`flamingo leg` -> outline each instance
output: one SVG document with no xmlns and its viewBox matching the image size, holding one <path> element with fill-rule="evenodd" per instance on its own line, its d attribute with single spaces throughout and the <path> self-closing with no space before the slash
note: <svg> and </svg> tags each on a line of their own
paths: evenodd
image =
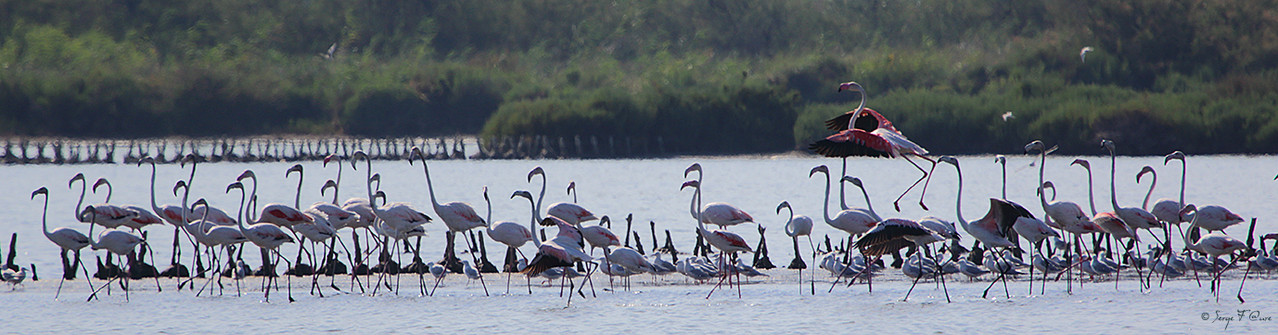
<svg viewBox="0 0 1278 335">
<path fill-rule="evenodd" d="M 922 182 L 930 176 L 930 173 L 911 160 L 908 155 L 902 155 L 903 158 L 921 172 L 924 174 L 916 181 L 894 201 L 894 206 L 897 211 L 900 212 L 899 201 L 915 187 L 921 182 Z M 932 163 L 932 167 L 934 171 L 936 161 L 920 155 L 913 155 L 926 160 Z M 923 203 L 923 199 L 920 197 L 920 204 L 923 209 L 927 211 L 927 207 Z"/>
<path fill-rule="evenodd" d="M 70 266 L 67 256 L 67 249 L 62 249 L 60 253 L 62 263 L 64 266 L 64 273 Z M 60 291 L 65 280 L 67 276 L 65 273 L 60 280 L 57 290 L 55 294 L 55 301 L 57 300 L 60 294 Z"/>
<path fill-rule="evenodd" d="M 1243 278 L 1240 284 L 1240 285 L 1237 297 L 1239 299 L 1240 303 L 1245 303 L 1245 301 L 1242 297 L 1242 293 L 1245 282 L 1249 274 L 1252 267 L 1252 266 L 1251 262 L 1248 262 L 1248 265 Z"/>
</svg>

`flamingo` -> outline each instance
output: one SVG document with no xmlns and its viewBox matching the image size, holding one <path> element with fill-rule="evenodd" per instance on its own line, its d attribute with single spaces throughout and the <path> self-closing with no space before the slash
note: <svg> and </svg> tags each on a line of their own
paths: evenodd
<svg viewBox="0 0 1278 335">
<path fill-rule="evenodd" d="M 1216 232 L 1211 232 L 1195 240 L 1191 240 L 1194 234 L 1184 238 L 1184 242 L 1187 248 L 1196 252 L 1210 256 L 1212 261 L 1214 274 L 1212 287 L 1212 291 L 1218 295 L 1218 290 L 1220 283 L 1220 275 L 1228 268 L 1217 271 L 1218 267 L 1216 265 L 1217 261 L 1221 255 L 1230 254 L 1236 251 L 1245 251 L 1249 249 L 1245 243 L 1222 233 Z M 1188 229 L 1192 231 L 1199 227 L 1200 215 L 1195 215 L 1190 220 L 1190 225 Z"/>
<path fill-rule="evenodd" d="M 704 222 L 720 226 L 722 228 L 747 222 L 753 222 L 753 218 L 746 212 L 732 205 L 721 202 L 713 202 L 702 207 L 700 217 Z M 685 177 L 690 173 L 694 171 L 699 173 L 698 180 L 703 172 L 700 163 L 694 163 L 685 170 Z"/>
<path fill-rule="evenodd" d="M 792 206 L 786 201 L 782 201 L 776 209 L 777 214 L 780 214 L 783 208 L 790 211 L 785 227 L 785 232 L 787 236 L 791 237 L 793 243 L 795 258 L 787 268 L 799 270 L 799 287 L 801 293 L 802 283 L 802 269 L 807 267 L 800 255 L 798 240 L 799 236 L 807 236 L 813 256 L 815 261 L 816 250 L 811 238 L 811 233 L 813 226 L 813 222 L 811 218 L 805 215 L 795 215 Z M 815 278 L 813 273 L 812 284 L 812 293 L 815 294 L 814 287 Z"/>
<path fill-rule="evenodd" d="M 931 243 L 945 240 L 947 238 L 917 222 L 905 219 L 895 218 L 884 220 L 853 245 L 864 255 L 868 257 L 876 257 L 876 260 L 886 254 L 896 252 L 912 244 L 920 248 Z M 914 287 L 923 275 L 914 277 L 914 284 L 912 284 L 903 301 L 907 300 Z M 922 275 L 923 257 L 917 257 L 918 264 L 916 264 Z M 949 303 L 948 289 L 945 294 Z M 917 252 L 914 256 L 921 256 Z M 944 283 L 942 278 L 942 287 Z"/>
<path fill-rule="evenodd" d="M 1064 230 L 1076 234 L 1089 233 L 1099 231 L 1098 227 L 1091 223 L 1089 217 L 1077 203 L 1065 201 L 1047 201 L 1045 192 L 1039 192 L 1040 202 L 1045 212 L 1049 218 Z M 1044 186 L 1045 182 L 1043 176 L 1045 168 L 1045 159 L 1046 155 L 1050 150 L 1045 149 L 1045 145 L 1040 140 L 1036 140 L 1026 145 L 1026 152 L 1030 152 L 1036 150 L 1040 152 L 1040 163 L 1039 184 Z"/>
<path fill-rule="evenodd" d="M 1075 225 L 1066 220 L 1064 224 L 1060 221 L 1056 221 L 1060 228 L 1065 231 L 1074 235 L 1074 244 L 1077 246 L 1081 245 L 1081 235 L 1098 233 L 1104 231 L 1101 227 L 1094 222 L 1079 208 L 1079 210 L 1085 221 L 1076 221 Z M 1055 189 L 1054 184 L 1050 181 L 1044 181 L 1041 188 L 1041 192 L 1045 192 L 1047 188 L 1052 188 L 1055 196 Z M 1067 292 L 1072 294 L 1072 270 L 1067 277 Z M 1071 248 L 1066 246 L 1066 259 L 1074 259 L 1071 255 L 1075 248 Z M 1069 202 L 1063 202 L 1056 201 L 1047 204 L 1059 206 L 1060 203 L 1073 204 Z M 1052 212 L 1048 211 L 1048 217 L 1051 218 Z"/>
<path fill-rule="evenodd" d="M 201 219 L 187 223 L 184 228 L 198 242 L 213 250 L 214 264 L 220 266 L 216 256 L 218 252 L 215 248 L 221 246 L 227 247 L 244 242 L 246 239 L 241 231 L 236 227 L 220 225 L 216 224 L 208 218 L 214 211 L 203 208 L 209 206 L 206 200 L 201 198 L 192 205 L 191 213 L 201 212 Z M 178 181 L 174 191 L 179 187 L 190 187 L 183 181 Z M 191 282 L 198 273 L 193 273 L 191 278 L 186 281 Z M 185 208 L 187 197 L 183 196 L 183 205 Z M 197 293 L 197 297 L 202 293 L 203 287 Z M 215 275 L 220 276 L 221 271 L 216 271 Z M 210 283 L 214 277 L 209 277 Z"/>
<path fill-rule="evenodd" d="M 1186 204 L 1184 208 L 1180 211 L 1180 216 L 1188 218 L 1192 221 L 1197 219 L 1198 224 L 1195 226 L 1209 231 L 1220 231 L 1244 221 L 1242 217 L 1221 206 L 1213 205 L 1203 206 L 1200 208 L 1193 204 Z"/>
<path fill-rule="evenodd" d="M 140 236 L 131 232 L 115 229 L 108 229 L 104 231 L 97 236 L 97 240 L 93 240 L 93 225 L 90 225 L 89 238 L 89 245 L 92 250 L 106 250 L 111 253 L 124 257 L 133 251 L 136 246 L 145 243 L 144 239 Z M 127 288 L 128 276 L 127 268 L 124 275 L 113 278 L 99 288 L 94 290 L 86 301 L 90 301 L 95 297 L 97 292 L 104 288 L 109 287 L 113 281 L 123 279 Z M 90 222 L 97 222 L 97 212 L 95 207 L 91 205 L 84 208 L 89 215 Z M 126 302 L 128 299 L 128 291 L 126 288 Z M 130 265 L 126 262 L 126 267 Z M 157 287 L 159 286 L 157 277 Z"/>
<path fill-rule="evenodd" d="M 727 264 L 722 258 L 724 253 L 730 258 L 735 259 L 737 252 L 753 252 L 748 244 L 740 235 L 721 229 L 715 229 L 711 230 L 704 227 L 705 220 L 702 211 L 698 210 L 697 213 L 698 231 L 708 244 L 721 251 L 721 257 L 720 264 L 725 265 L 719 268 L 724 268 Z M 681 190 L 688 187 L 694 187 L 694 194 L 691 207 L 698 208 L 697 204 L 700 200 L 700 180 L 701 176 L 699 175 L 697 180 L 687 181 L 681 186 Z M 715 288 L 721 286 L 722 282 L 730 277 L 729 271 L 723 271 L 721 279 Z M 705 299 L 708 299 L 714 293 L 713 287 Z M 740 298 L 740 292 L 738 283 L 738 293 Z"/>
<path fill-rule="evenodd" d="M 567 268 L 578 262 L 588 262 L 593 263 L 593 259 L 580 248 L 583 244 L 582 236 L 576 227 L 560 218 L 553 216 L 548 216 L 538 222 L 535 216 L 533 222 L 545 226 L 556 226 L 560 229 L 556 238 L 543 242 L 535 236 L 532 240 L 539 251 L 521 273 L 530 276 L 540 274 L 552 268 Z M 572 294 L 570 292 L 567 303 L 570 307 Z M 536 229 L 536 224 L 530 224 L 530 231 Z M 581 286 L 585 285 L 584 279 Z M 582 294 L 579 289 L 577 294 Z M 589 272 L 586 277 L 589 278 Z"/>
<path fill-rule="evenodd" d="M 839 85 L 839 91 L 847 90 L 859 92 L 863 98 L 857 108 L 827 121 L 826 128 L 840 132 L 809 145 L 810 150 L 828 157 L 868 156 L 893 158 L 898 156 L 905 159 L 924 174 L 894 201 L 895 208 L 900 211 L 899 202 L 908 192 L 929 176 L 931 172 L 922 168 L 908 157 L 915 156 L 932 163 L 933 171 L 937 162 L 927 157 L 928 151 L 920 146 L 912 142 L 893 126 L 891 122 L 874 110 L 866 108 L 866 93 L 863 87 L 855 82 L 846 82 Z M 927 186 L 926 182 L 919 203 L 924 210 L 928 209 L 923 201 Z"/>
<path fill-rule="evenodd" d="M 154 158 L 148 156 L 141 159 L 138 163 L 139 168 L 142 164 L 151 164 L 151 178 L 150 182 L 151 200 L 151 209 L 162 219 L 169 224 L 174 226 L 174 233 L 173 237 L 174 243 L 170 267 L 161 272 L 162 276 L 166 274 L 173 277 L 183 277 L 189 275 L 189 269 L 180 263 L 181 256 L 180 239 L 179 238 L 181 227 L 184 223 L 182 208 L 178 205 L 168 204 L 162 206 L 157 205 L 155 193 L 155 184 L 157 172 Z M 194 174 L 194 163 L 192 166 L 192 178 Z"/>
<path fill-rule="evenodd" d="M 819 172 L 826 175 L 826 182 L 823 205 L 823 215 L 826 223 L 830 226 L 848 233 L 850 239 L 854 236 L 865 233 L 871 230 L 876 224 L 882 220 L 871 209 L 851 208 L 838 212 L 832 219 L 829 213 L 829 200 L 830 184 L 828 168 L 824 164 L 811 169 L 809 175 L 810 177 Z M 854 184 L 861 186 L 859 179 L 853 178 Z M 841 272 L 834 282 L 837 282 L 842 276 Z M 846 258 L 846 252 L 851 250 L 845 250 L 845 260 Z M 868 193 L 865 193 L 867 197 L 868 204 Z M 830 290 L 832 291 L 833 283 Z"/>
<path fill-rule="evenodd" d="M 106 204 L 110 202 L 111 197 L 113 193 L 113 187 L 106 178 L 100 178 L 95 184 L 93 188 L 95 194 L 98 187 L 104 185 L 108 188 L 105 203 L 94 206 L 100 211 L 115 212 L 132 212 L 125 216 L 129 219 L 125 220 L 107 220 L 97 223 L 106 225 L 109 228 L 117 228 L 121 226 L 131 228 L 136 231 L 141 230 L 143 226 L 154 224 L 160 224 L 164 222 L 149 210 L 138 206 L 132 205 L 118 206 Z"/>
<path fill-rule="evenodd" d="M 42 214 L 42 231 L 46 238 L 60 247 L 62 260 L 64 265 L 70 264 L 67 258 L 67 251 L 74 251 L 75 260 L 75 264 L 80 264 L 80 250 L 89 245 L 90 241 L 88 237 L 76 230 L 66 227 L 61 227 L 50 231 L 47 223 L 48 189 L 42 186 L 31 194 L 31 199 L 33 199 L 38 195 L 43 195 L 45 196 Z M 60 294 L 60 290 L 67 276 L 65 274 L 60 281 L 58 289 L 55 295 L 55 301 Z M 92 290 L 91 276 L 87 273 L 87 268 L 83 268 L 86 280 Z"/>
<path fill-rule="evenodd" d="M 469 204 L 462 202 L 450 202 L 441 205 L 436 199 L 433 189 L 425 156 L 422 152 L 420 148 L 414 147 L 409 161 L 411 165 L 413 158 L 420 158 L 422 162 L 429 193 L 432 203 L 433 208 L 439 217 L 452 232 L 459 233 L 464 233 L 472 229 L 480 227 L 486 227 L 487 223 Z M 468 250 L 474 250 L 469 240 L 463 237 L 463 239 L 467 245 Z M 486 284 L 481 277 L 480 282 L 484 287 L 487 296 Z M 478 259 L 473 259 L 474 263 L 478 263 Z M 476 257 L 472 252 L 471 257 Z"/>
<path fill-rule="evenodd" d="M 516 264 L 515 254 L 519 251 L 517 249 L 533 239 L 532 232 L 515 222 L 507 221 L 491 223 L 486 229 L 490 238 L 508 246 L 505 262 L 504 269 L 508 274 L 507 289 L 507 295 L 509 292 L 510 274 L 517 271 L 514 268 Z M 483 187 L 483 194 L 487 209 L 487 222 L 492 222 L 491 216 L 492 212 L 492 208 L 487 186 Z M 516 195 L 512 194 L 512 200 Z"/>
<path fill-rule="evenodd" d="M 1155 204 L 1150 210 L 1161 222 L 1178 225 L 1189 220 L 1179 215 L 1185 204 L 1184 200 L 1185 180 L 1186 165 L 1185 162 L 1185 154 L 1179 150 L 1165 156 L 1164 166 L 1172 160 L 1179 160 L 1182 164 L 1180 195 L 1179 200 L 1175 200 L 1164 198 L 1156 200 Z M 1167 239 L 1170 240 L 1170 235 L 1166 235 Z M 1167 230 L 1168 234 L 1171 231 Z"/>
<path fill-rule="evenodd" d="M 956 193 L 956 216 L 959 223 L 968 234 L 990 248 L 1002 248 L 1006 250 L 1016 245 L 1012 240 L 1012 230 L 1017 219 L 1025 217 L 1034 218 L 1026 209 L 1014 203 L 990 197 L 990 208 L 986 215 L 980 219 L 970 223 L 963 218 L 961 208 L 962 186 L 963 186 L 961 169 L 957 158 L 949 156 L 943 156 L 937 160 L 955 166 L 958 180 L 958 185 Z M 988 291 L 996 282 L 1003 280 L 1006 286 L 1005 273 L 1000 273 L 999 277 L 995 279 L 985 291 L 983 298 L 988 296 Z"/>
<path fill-rule="evenodd" d="M 375 202 L 369 201 L 368 206 L 371 213 L 370 217 L 378 218 L 386 225 L 397 233 L 407 232 L 433 220 L 429 216 L 417 211 L 407 204 L 401 203 L 392 203 L 381 206 L 377 206 Z M 366 153 L 362 151 L 358 151 L 351 155 L 353 167 L 357 161 L 362 159 L 366 161 L 368 178 L 367 187 L 369 200 L 373 200 L 374 196 L 372 183 L 374 180 L 371 170 L 371 160 Z M 363 214 L 360 214 L 362 220 Z"/>
<path fill-rule="evenodd" d="M 581 222 L 596 220 L 595 214 L 574 203 L 565 203 L 561 202 L 550 205 L 546 215 L 557 217 L 577 227 L 586 242 L 591 245 L 591 254 L 595 248 L 604 248 L 606 253 L 606 246 L 620 245 L 619 238 L 603 225 L 609 220 L 606 216 L 600 220 L 599 225 L 589 226 L 583 226 Z M 540 217 L 539 211 L 545 193 L 547 180 L 544 171 L 539 165 L 529 172 L 527 179 L 531 183 L 533 176 L 540 175 L 542 179 L 542 187 L 536 202 L 534 210 L 534 216 Z M 575 181 L 570 186 L 569 190 L 575 190 Z M 517 195 L 524 196 L 517 194 L 512 194 L 512 198 Z"/>
<path fill-rule="evenodd" d="M 309 224 L 314 223 L 313 219 L 301 212 L 296 204 L 292 207 L 278 203 L 268 203 L 256 218 L 251 217 L 252 209 L 246 210 L 244 218 L 251 221 L 258 221 L 270 223 L 293 231 L 293 235 L 297 238 L 296 225 Z M 309 265 L 301 263 L 301 255 L 305 250 L 304 246 L 299 243 L 297 260 L 290 269 L 286 270 L 285 274 L 302 275 L 310 274 L 313 270 Z M 256 204 L 257 197 L 256 192 L 258 181 L 254 172 L 247 169 L 235 179 L 238 183 L 246 179 L 252 179 L 253 187 L 247 198 L 250 203 Z M 270 262 L 266 249 L 262 249 L 263 261 L 261 272 L 267 276 L 275 276 L 274 263 Z M 286 179 L 293 171 L 301 172 L 301 165 L 295 165 L 286 172 Z M 298 189 L 299 199 L 302 181 L 299 177 Z M 250 207 L 256 208 L 256 205 Z"/>
<path fill-rule="evenodd" d="M 257 223 L 249 225 L 245 225 L 243 217 L 243 202 L 245 201 L 246 195 L 243 183 L 238 181 L 228 185 L 226 191 L 229 192 L 233 189 L 239 189 L 242 195 L 241 202 L 241 210 L 237 221 L 237 225 L 244 237 L 249 241 L 260 248 L 275 253 L 277 260 L 284 258 L 279 255 L 279 247 L 285 243 L 294 243 L 295 241 L 293 237 L 278 226 L 270 223 Z M 263 276 L 264 284 L 264 299 L 269 302 L 270 285 L 272 280 L 277 280 L 275 276 Z M 290 302 L 295 302 L 291 295 L 291 275 L 288 279 L 288 297 Z M 289 262 L 285 258 L 284 261 Z"/>
<path fill-rule="evenodd" d="M 83 202 L 87 182 L 83 173 L 78 173 L 69 181 L 68 185 L 69 189 L 75 181 L 80 181 L 82 185 L 81 197 L 76 206 L 76 216 L 79 222 L 100 224 L 107 228 L 115 228 L 124 225 L 124 223 L 131 221 L 137 214 L 120 207 L 103 203 L 92 205 L 98 213 L 92 216 L 85 210 L 81 211 L 80 207 Z M 94 185 L 94 191 L 96 192 L 98 187 L 106 183 L 105 178 L 100 178 Z M 106 198 L 109 203 L 110 194 Z"/>
<path fill-rule="evenodd" d="M 1137 232 L 1141 229 L 1149 230 L 1152 235 L 1157 239 L 1157 235 L 1152 232 L 1152 228 L 1163 228 L 1158 219 L 1151 213 L 1141 208 L 1131 207 L 1120 207 L 1116 200 L 1116 196 L 1114 178 L 1116 171 L 1116 159 L 1114 142 L 1106 139 L 1101 141 L 1101 146 L 1109 152 L 1111 157 L 1111 202 L 1115 214 L 1119 218 L 1127 225 Z M 1137 254 L 1139 254 L 1139 238 L 1135 236 L 1132 238 L 1137 242 L 1135 246 Z M 1137 266 L 1138 276 L 1141 267 Z"/>
<path fill-rule="evenodd" d="M 570 224 L 577 225 L 580 230 L 581 227 L 580 223 L 599 219 L 593 213 L 576 203 L 575 186 L 575 182 L 571 182 L 568 191 L 574 195 L 574 203 L 559 202 L 549 205 L 547 211 L 547 215 L 555 216 L 564 220 Z M 534 175 L 541 175 L 543 180 L 541 192 L 539 194 L 537 204 L 539 211 L 541 202 L 544 197 L 546 186 L 546 177 L 543 169 L 539 166 L 531 170 L 527 177 L 530 183 Z M 586 240 L 589 241 L 589 236 Z M 583 231 L 583 234 L 587 233 Z"/>
</svg>

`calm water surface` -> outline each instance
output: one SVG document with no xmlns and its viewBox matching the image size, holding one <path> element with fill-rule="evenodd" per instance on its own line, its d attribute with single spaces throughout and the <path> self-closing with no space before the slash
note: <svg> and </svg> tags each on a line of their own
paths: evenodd
<svg viewBox="0 0 1278 335">
<path fill-rule="evenodd" d="M 795 299 L 792 285 L 746 285 L 746 298 L 700 300 L 708 286 L 653 286 L 639 293 L 609 294 L 604 299 L 582 299 L 580 307 L 561 311 L 562 303 L 549 288 L 531 296 L 483 298 L 480 288 L 461 280 L 450 284 L 463 289 L 454 299 L 344 296 L 328 299 L 305 298 L 304 303 L 284 306 L 260 304 L 257 299 L 226 297 L 197 300 L 185 293 L 138 293 L 130 304 L 114 297 L 87 305 L 74 298 L 50 305 L 52 288 L 41 283 L 0 299 L 39 307 L 48 312 L 73 311 L 80 322 L 75 329 L 94 330 L 184 332 L 193 315 L 219 315 L 227 318 L 268 316 L 264 323 L 251 323 L 235 331 L 348 330 L 357 323 L 362 329 L 438 332 L 460 328 L 468 322 L 495 330 L 537 329 L 497 321 L 506 313 L 522 313 L 514 320 L 548 320 L 565 329 L 612 329 L 596 317 L 606 312 L 610 321 L 630 312 L 651 323 L 677 319 L 683 330 L 718 331 L 718 324 L 750 325 L 765 332 L 786 331 L 772 326 L 800 327 L 804 330 L 849 331 L 859 326 L 876 328 L 847 315 L 863 309 L 884 309 L 883 321 L 927 310 L 969 330 L 998 330 L 964 315 L 971 309 L 1017 310 L 1021 307 L 1050 308 L 1095 301 L 1102 306 L 1122 305 L 1124 299 L 1166 308 L 1182 303 L 1204 308 L 1231 309 L 1238 306 L 1208 304 L 1206 290 L 1188 284 L 1150 296 L 1131 290 L 1116 296 L 1098 293 L 1075 296 L 1023 297 L 1003 304 L 978 299 L 982 284 L 960 289 L 960 304 L 952 308 L 941 307 L 929 287 L 923 304 L 899 303 L 899 293 L 909 286 L 883 288 L 885 293 L 866 296 L 862 288 Z M 772 261 L 783 266 L 794 256 L 784 231 L 785 218 L 774 211 L 779 202 L 788 200 L 799 214 L 812 216 L 818 223 L 813 236 L 845 237 L 820 221 L 826 180 L 819 174 L 809 179 L 810 168 L 827 163 L 835 175 L 831 205 L 837 211 L 839 160 L 804 156 L 783 155 L 740 157 L 687 157 L 645 160 L 429 161 L 434 191 L 440 202 L 464 201 L 484 214 L 483 186 L 489 187 L 494 221 L 529 222 L 530 207 L 524 199 L 509 199 L 514 190 L 540 191 L 540 180 L 529 183 L 525 176 L 533 167 L 542 166 L 549 177 L 545 203 L 573 200 L 564 191 L 570 181 L 577 182 L 578 202 L 598 215 L 612 216 L 614 233 L 626 229 L 623 218 L 630 213 L 647 249 L 653 244 L 648 222 L 655 222 L 660 241 L 668 229 L 681 251 L 691 251 L 695 223 L 687 212 L 692 190 L 679 191 L 684 169 L 695 161 L 704 165 L 704 200 L 732 203 L 748 212 L 765 228 Z M 0 166 L 5 185 L 0 191 L 0 233 L 18 232 L 19 263 L 35 263 L 45 278 L 56 278 L 58 248 L 40 235 L 41 202 L 29 199 L 32 191 L 41 186 L 50 187 L 49 226 L 88 229 L 71 216 L 80 191 L 67 189 L 67 180 L 80 171 L 93 180 L 105 176 L 115 187 L 112 203 L 149 206 L 149 166 L 120 165 Z M 1278 196 L 1278 156 L 1195 156 L 1189 158 L 1185 196 L 1189 203 L 1223 205 L 1247 218 L 1258 217 L 1257 232 L 1278 232 L 1278 211 L 1272 203 Z M 890 202 L 922 174 L 900 159 L 849 159 L 849 173 L 864 180 L 876 211 L 883 217 L 919 218 L 931 215 L 951 220 L 955 218 L 956 171 L 949 165 L 939 165 L 925 200 L 931 211 L 920 208 L 917 188 L 903 199 L 898 213 Z M 287 180 L 283 174 L 293 163 L 200 163 L 190 201 L 203 197 L 215 206 L 234 214 L 240 195 L 222 192 L 245 169 L 253 169 L 262 181 L 257 190 L 262 203 L 292 203 L 299 183 L 295 175 Z M 1121 206 L 1140 206 L 1150 182 L 1136 183 L 1135 174 L 1145 164 L 1156 168 L 1159 179 L 1151 200 L 1178 197 L 1181 167 L 1176 161 L 1164 167 L 1162 157 L 1118 157 L 1116 171 L 1117 200 Z M 1001 196 L 1000 166 L 986 155 L 960 157 L 964 180 L 961 209 L 968 220 L 982 217 L 988 209 L 988 198 Z M 374 161 L 372 169 L 382 175 L 382 188 L 392 200 L 411 203 L 419 210 L 435 217 L 420 161 Z M 1034 188 L 1038 177 L 1037 156 L 1010 156 L 1007 163 L 1007 197 L 1041 215 Z M 1077 202 L 1087 209 L 1087 171 L 1069 164 L 1075 157 L 1048 157 L 1045 176 L 1057 184 L 1059 199 Z M 338 168 L 306 161 L 301 197 L 302 205 L 331 200 L 318 192 L 325 179 L 337 178 Z M 1109 157 L 1084 157 L 1093 163 L 1098 211 L 1110 211 Z M 179 204 L 169 190 L 176 181 L 190 171 L 171 164 L 158 166 L 157 203 Z M 355 172 L 346 162 L 339 199 L 366 196 L 364 164 Z M 425 226 L 430 235 L 422 245 L 428 261 L 442 255 L 444 225 L 438 221 Z M 159 259 L 169 258 L 172 227 L 151 226 L 149 230 Z M 841 318 L 818 324 L 773 319 L 810 315 Z M 833 302 L 865 298 L 846 312 L 820 310 Z M 760 239 L 754 224 L 730 228 L 754 244 Z M 1179 323 L 1202 326 L 1197 309 L 1174 318 Z M 848 184 L 847 200 L 852 206 L 866 206 L 860 191 Z M 220 333 L 221 320 L 193 322 L 194 327 Z M 1274 307 L 1274 285 L 1256 281 L 1272 289 L 1255 299 Z M 1226 231 L 1235 237 L 1246 234 L 1246 223 Z M 1160 329 L 1160 324 L 1135 322 L 1135 329 Z M 89 193 L 86 203 L 101 203 L 106 195 Z M 775 306 L 791 308 L 773 315 Z M 500 250 L 498 244 L 489 241 L 490 250 Z M 147 306 L 167 306 L 173 309 L 159 310 Z M 341 316 L 346 319 L 328 319 L 321 315 Z M 915 326 L 917 330 L 949 331 Z M 149 316 L 131 319 L 132 312 Z M 500 253 L 489 257 L 499 263 Z M 635 328 L 642 324 L 619 322 Z M 677 317 L 693 313 L 694 319 Z M 1111 322 L 1127 319 L 1116 315 Z"/>
</svg>

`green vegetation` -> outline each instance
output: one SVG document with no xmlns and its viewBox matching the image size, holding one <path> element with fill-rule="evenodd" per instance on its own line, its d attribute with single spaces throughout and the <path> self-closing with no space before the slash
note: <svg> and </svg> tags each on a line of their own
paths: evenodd
<svg viewBox="0 0 1278 335">
<path fill-rule="evenodd" d="M 724 0 L 544 1 L 450 0 L 431 1 L 325 0 L 289 2 L 251 0 L 185 1 L 125 0 L 91 1 L 0 0 L 0 134 L 15 136 L 130 137 L 296 134 L 379 136 L 475 134 L 486 137 L 529 135 L 626 137 L 644 141 L 661 138 L 666 149 L 680 153 L 744 153 L 794 150 L 828 134 L 821 121 L 852 108 L 860 96 L 834 92 L 837 83 L 854 79 L 868 88 L 869 106 L 883 113 L 914 141 L 939 153 L 1014 152 L 1031 139 L 1042 139 L 1068 153 L 1098 153 L 1099 138 L 1115 139 L 1126 154 L 1278 152 L 1278 0 L 1206 1 L 1113 0 L 1047 1 Z M 1083 46 L 1095 47 L 1083 63 L 1077 54 Z"/>
</svg>

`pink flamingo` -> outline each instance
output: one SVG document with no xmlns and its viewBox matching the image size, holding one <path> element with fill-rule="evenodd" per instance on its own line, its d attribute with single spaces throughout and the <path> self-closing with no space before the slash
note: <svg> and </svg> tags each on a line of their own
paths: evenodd
<svg viewBox="0 0 1278 335">
<path fill-rule="evenodd" d="M 931 174 L 931 170 L 925 170 L 911 160 L 909 156 L 915 156 L 931 163 L 933 171 L 937 161 L 925 156 L 929 151 L 907 139 L 889 120 L 875 111 L 866 107 L 865 89 L 857 82 L 846 82 L 839 86 L 840 91 L 847 90 L 861 92 L 862 99 L 857 108 L 826 122 L 827 129 L 840 131 L 810 145 L 808 149 L 828 157 L 869 156 L 873 157 L 904 158 L 924 174 L 894 201 L 894 207 L 900 212 L 899 201 L 911 190 Z M 925 183 L 919 203 L 922 208 L 927 209 L 922 197 L 926 194 L 927 183 Z"/>
</svg>

